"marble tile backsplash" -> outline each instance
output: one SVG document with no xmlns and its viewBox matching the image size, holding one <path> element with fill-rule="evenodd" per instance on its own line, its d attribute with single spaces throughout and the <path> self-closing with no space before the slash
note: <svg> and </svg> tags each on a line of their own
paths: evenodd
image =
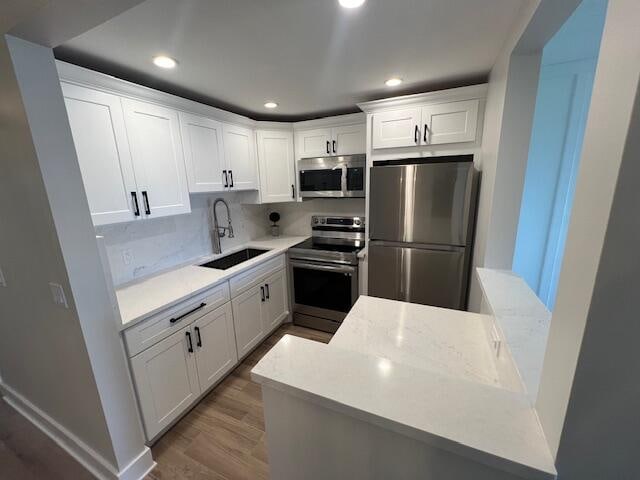
<svg viewBox="0 0 640 480">
<path fill-rule="evenodd" d="M 311 219 L 312 215 L 342 215 L 365 216 L 365 199 L 361 198 L 346 198 L 344 199 L 320 199 L 306 200 L 300 203 L 296 203 L 274 204 L 269 206 L 268 212 L 277 211 L 281 216 L 280 226 L 281 234 L 286 235 L 311 235 Z"/>
<path fill-rule="evenodd" d="M 115 287 L 212 254 L 208 199 L 222 197 L 229 203 L 235 237 L 231 239 L 225 237 L 221 241 L 223 252 L 257 238 L 267 235 L 269 230 L 268 211 L 266 206 L 240 204 L 243 193 L 223 193 L 219 194 L 199 194 L 191 196 L 191 214 L 96 227 L 96 235 L 103 235 Z M 226 212 L 223 206 L 219 204 L 218 211 L 220 224 L 226 224 Z"/>
</svg>

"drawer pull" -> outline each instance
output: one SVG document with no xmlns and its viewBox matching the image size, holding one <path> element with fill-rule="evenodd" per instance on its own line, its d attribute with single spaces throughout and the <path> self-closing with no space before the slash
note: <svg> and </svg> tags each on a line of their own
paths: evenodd
<svg viewBox="0 0 640 480">
<path fill-rule="evenodd" d="M 187 312 L 182 315 L 170 319 L 170 323 L 173 324 L 179 321 L 185 317 L 205 307 L 207 304 L 203 302 L 197 307 Z"/>
</svg>

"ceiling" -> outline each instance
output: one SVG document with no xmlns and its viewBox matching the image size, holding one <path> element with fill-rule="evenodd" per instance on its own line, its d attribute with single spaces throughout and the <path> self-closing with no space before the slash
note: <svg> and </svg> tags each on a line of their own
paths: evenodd
<svg viewBox="0 0 640 480">
<path fill-rule="evenodd" d="M 336 0 L 148 0 L 56 48 L 55 57 L 141 84 L 262 120 L 300 120 L 331 114 L 357 111 L 356 102 L 386 97 L 472 84 L 484 81 L 526 0 L 368 0 L 360 9 L 344 10 Z M 175 57 L 180 64 L 173 70 L 160 70 L 150 62 L 157 53 Z M 383 82 L 393 76 L 403 77 L 404 84 L 391 90 Z M 271 112 L 262 106 L 268 99 L 277 102 L 280 106 Z"/>
</svg>

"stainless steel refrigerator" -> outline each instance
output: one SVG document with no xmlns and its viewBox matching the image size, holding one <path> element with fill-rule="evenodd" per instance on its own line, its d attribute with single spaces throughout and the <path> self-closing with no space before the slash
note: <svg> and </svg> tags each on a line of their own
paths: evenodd
<svg viewBox="0 0 640 480">
<path fill-rule="evenodd" d="M 410 160 L 383 162 L 372 167 L 370 181 L 370 225 L 368 294 L 372 296 L 456 309 L 466 309 L 475 220 L 478 174 L 474 167 L 472 155 L 450 157 L 434 157 Z"/>
</svg>

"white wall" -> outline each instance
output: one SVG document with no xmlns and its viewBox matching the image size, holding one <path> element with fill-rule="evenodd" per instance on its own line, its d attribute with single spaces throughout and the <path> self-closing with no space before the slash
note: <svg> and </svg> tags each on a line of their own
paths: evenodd
<svg viewBox="0 0 640 480">
<path fill-rule="evenodd" d="M 145 469 L 152 465 L 149 450 L 145 447 L 132 388 L 99 255 L 51 50 L 11 37 L 0 38 L 0 142 L 3 146 L 0 168 L 0 263 L 7 279 L 7 288 L 0 288 L 0 364 L 3 386 L 12 400 L 33 406 L 56 423 L 78 449 L 77 454 L 103 473 L 113 477 L 137 459 L 136 466 Z M 53 303 L 48 282 L 60 283 L 66 293 L 69 309 Z"/>
<path fill-rule="evenodd" d="M 540 0 L 535 0 L 526 5 L 523 9 L 509 39 L 505 44 L 490 74 L 483 132 L 480 166 L 482 173 L 476 225 L 476 233 L 473 258 L 474 269 L 479 266 L 494 267 L 494 259 L 487 255 L 487 251 L 491 244 L 489 238 L 495 226 L 491 224 L 494 206 L 494 193 L 498 163 L 499 148 L 502 132 L 504 108 L 512 53 L 538 7 Z M 475 272 L 471 277 L 469 310 L 479 312 L 481 303 L 481 290 Z"/>
<path fill-rule="evenodd" d="M 267 235 L 269 222 L 266 206 L 241 204 L 243 193 L 191 194 L 191 204 L 192 210 L 191 214 L 96 227 L 96 233 L 104 237 L 114 284 L 118 285 L 145 277 L 176 266 L 191 262 L 212 254 L 210 211 L 207 202 L 212 199 L 223 198 L 229 203 L 234 231 L 234 238 L 222 238 L 221 245 L 224 253 L 251 240 Z M 220 225 L 226 225 L 226 209 L 220 203 L 217 208 Z M 127 265 L 123 258 L 123 252 L 130 253 L 131 260 Z"/>
<path fill-rule="evenodd" d="M 637 312 L 631 310 L 637 295 L 637 267 L 630 276 L 625 268 L 618 272 L 623 279 L 626 273 L 627 283 L 618 283 L 619 293 L 611 283 L 618 273 L 611 270 L 613 265 L 637 266 L 637 244 L 632 241 L 638 229 L 635 203 L 622 203 L 612 216 L 612 203 L 616 189 L 620 189 L 621 198 L 637 203 L 637 196 L 627 196 L 631 187 L 637 189 L 637 176 L 617 185 L 626 142 L 630 142 L 625 163 L 637 162 L 637 139 L 640 132 L 629 128 L 640 76 L 640 44 L 635 33 L 640 19 L 640 4 L 634 0 L 610 0 L 583 147 L 574 203 L 559 284 L 557 303 L 553 318 L 537 404 L 541 421 L 553 452 L 560 446 L 566 411 L 580 406 L 569 402 L 586 326 L 594 322 L 593 333 L 602 328 L 607 336 L 599 350 L 583 351 L 586 370 L 594 360 L 620 372 L 637 372 L 632 363 L 616 362 L 625 356 L 625 347 L 637 352 L 636 345 L 627 347 L 624 342 L 633 340 L 633 323 L 637 323 Z M 615 418 L 623 413 L 631 423 L 637 416 L 637 397 L 627 397 L 628 391 L 613 382 L 620 376 L 600 377 L 598 382 L 579 384 L 580 389 L 590 390 L 595 399 L 611 394 L 623 407 L 629 399 L 636 398 L 636 405 L 628 410 L 612 411 L 602 404 L 603 412 Z M 608 226 L 612 229 L 610 250 L 603 250 Z M 614 221 L 626 223 L 627 241 L 620 240 L 622 223 L 609 223 Z M 626 247 L 617 252 L 613 250 L 617 244 Z M 596 424 L 588 424 L 582 428 L 596 428 Z M 611 343 L 610 338 L 617 338 L 621 343 Z M 612 455 L 616 443 L 609 446 Z M 580 478 L 602 478 L 595 475 Z M 627 181 L 635 182 L 630 188 Z M 603 451 L 607 446 L 600 442 Z M 620 325 L 626 320 L 630 325 Z M 603 260 L 614 262 L 608 265 Z"/>
</svg>

